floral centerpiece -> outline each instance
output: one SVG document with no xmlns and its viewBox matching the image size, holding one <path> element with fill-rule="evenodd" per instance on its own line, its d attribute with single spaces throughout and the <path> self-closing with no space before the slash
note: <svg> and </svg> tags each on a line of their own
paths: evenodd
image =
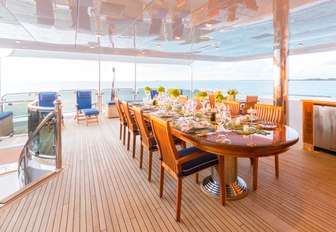
<svg viewBox="0 0 336 232">
<path fill-rule="evenodd" d="M 217 103 L 223 102 L 221 101 L 225 99 L 223 95 L 221 90 L 217 90 L 216 92 L 215 90 L 215 98 Z"/>
<path fill-rule="evenodd" d="M 165 88 L 161 85 L 157 88 L 157 92 L 160 93 L 158 94 L 162 96 L 162 94 L 163 96 L 165 92 Z"/>
<path fill-rule="evenodd" d="M 146 93 L 150 93 L 152 89 L 148 86 L 146 86 L 145 88 L 144 86 L 144 90 Z"/>
<path fill-rule="evenodd" d="M 180 94 L 180 89 L 177 89 L 171 88 L 168 93 L 168 95 L 174 98 L 177 98 Z"/>
<path fill-rule="evenodd" d="M 196 98 L 206 98 L 208 95 L 206 91 L 200 91 L 200 92 L 196 94 Z"/>
<path fill-rule="evenodd" d="M 235 100 L 235 97 L 238 93 L 239 92 L 235 89 L 229 89 L 227 92 L 229 99 Z"/>
</svg>

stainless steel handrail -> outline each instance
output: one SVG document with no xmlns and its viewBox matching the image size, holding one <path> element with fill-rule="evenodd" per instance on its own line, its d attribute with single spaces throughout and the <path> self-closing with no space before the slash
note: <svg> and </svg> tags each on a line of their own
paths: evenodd
<svg viewBox="0 0 336 232">
<path fill-rule="evenodd" d="M 18 167 L 18 171 L 20 172 L 19 166 L 20 167 L 25 151 L 26 147 L 27 149 L 28 147 L 35 137 L 40 131 L 45 124 L 54 116 L 55 112 L 56 111 L 53 111 L 49 113 L 42 121 L 34 131 L 29 137 L 23 148 L 23 149 L 20 154 L 19 158 Z"/>
<path fill-rule="evenodd" d="M 25 159 L 24 158 L 26 154 L 30 152 L 29 147 L 29 146 L 33 141 L 43 127 L 44 126 L 55 116 L 56 116 L 57 124 L 57 131 L 56 138 L 57 136 L 56 143 L 57 141 L 56 148 L 56 169 L 61 169 L 62 167 L 62 153 L 61 132 L 62 122 L 61 101 L 56 99 L 55 103 L 56 107 L 45 107 L 35 106 L 31 104 L 29 105 L 30 109 L 37 110 L 52 110 L 41 122 L 34 131 L 29 137 L 24 146 L 20 154 L 18 162 L 18 173 L 20 176 L 20 167 L 22 163 L 23 159 L 24 159 L 25 165 L 24 163 L 25 181 L 25 185 L 27 182 L 27 178 L 26 180 L 27 172 L 27 159 Z M 35 152 L 31 153 L 29 154 L 31 154 L 35 156 Z"/>
</svg>

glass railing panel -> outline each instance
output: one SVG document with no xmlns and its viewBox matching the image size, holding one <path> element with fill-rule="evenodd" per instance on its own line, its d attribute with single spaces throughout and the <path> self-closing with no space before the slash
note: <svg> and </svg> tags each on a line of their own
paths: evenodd
<svg viewBox="0 0 336 232">
<path fill-rule="evenodd" d="M 133 100 L 134 98 L 134 90 L 131 88 L 115 88 L 115 92 L 116 96 L 117 97 L 121 100 Z M 111 100 L 111 88 L 106 88 L 101 91 L 102 97 L 102 106 L 104 110 L 106 107 L 106 103 Z"/>
<path fill-rule="evenodd" d="M 141 100 L 146 97 L 146 94 L 143 88 L 139 88 L 137 91 L 137 99 L 140 100 Z"/>
<path fill-rule="evenodd" d="M 30 93 L 18 93 L 8 94 L 4 95 L 1 99 L 0 111 L 5 112 L 9 111 L 13 112 L 13 123 L 14 135 L 26 134 L 28 133 L 28 129 L 27 125 L 28 119 L 27 105 L 37 99 L 37 92 L 32 92 Z"/>
</svg>

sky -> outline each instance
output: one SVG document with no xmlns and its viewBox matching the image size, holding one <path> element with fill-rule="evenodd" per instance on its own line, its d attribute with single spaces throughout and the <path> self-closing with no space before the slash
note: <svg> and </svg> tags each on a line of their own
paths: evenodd
<svg viewBox="0 0 336 232">
<path fill-rule="evenodd" d="M 168 81 L 189 80 L 191 75 L 192 68 L 194 80 L 273 80 L 273 73 L 272 58 L 258 60 L 239 62 L 211 62 L 197 61 L 192 64 L 192 67 L 184 65 L 150 64 L 137 64 L 137 80 L 142 81 L 166 80 Z M 97 81 L 99 77 L 99 67 L 97 61 L 69 60 L 35 58 L 5 57 L 1 61 L 1 78 L 3 82 L 48 82 L 53 81 L 57 82 L 76 81 Z M 336 78 L 336 51 L 292 56 L 289 57 L 289 79 L 318 78 Z M 112 67 L 115 67 L 117 81 L 133 81 L 135 74 L 135 63 L 101 62 L 101 81 L 111 81 L 113 76 Z"/>
</svg>

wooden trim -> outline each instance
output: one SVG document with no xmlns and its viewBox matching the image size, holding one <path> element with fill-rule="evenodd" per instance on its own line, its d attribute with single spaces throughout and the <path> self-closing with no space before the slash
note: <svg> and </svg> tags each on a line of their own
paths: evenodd
<svg viewBox="0 0 336 232">
<path fill-rule="evenodd" d="M 33 182 L 23 187 L 19 190 L 5 198 L 0 200 L 0 204 L 7 204 L 17 199 L 18 199 L 36 188 L 37 188 L 44 184 L 46 181 L 55 176 L 55 174 L 56 174 L 60 173 L 63 169 L 59 170 L 57 170 L 37 179 Z"/>
</svg>

